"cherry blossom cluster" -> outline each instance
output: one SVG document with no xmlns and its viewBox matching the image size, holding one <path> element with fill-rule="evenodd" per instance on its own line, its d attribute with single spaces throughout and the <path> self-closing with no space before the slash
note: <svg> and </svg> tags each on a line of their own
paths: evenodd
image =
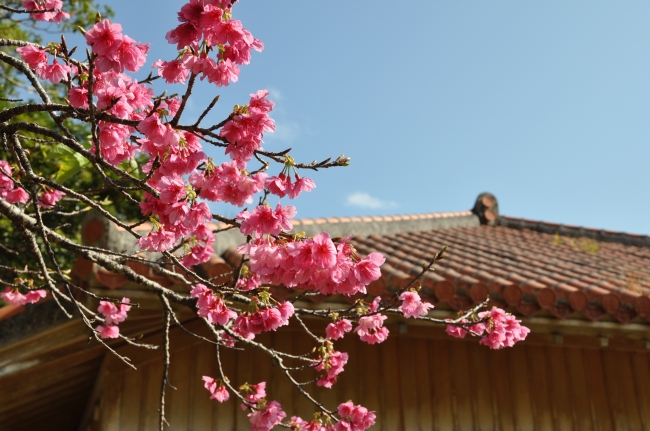
<svg viewBox="0 0 650 431">
<path fill-rule="evenodd" d="M 204 386 L 210 393 L 210 399 L 215 399 L 219 402 L 224 402 L 229 399 L 230 395 L 226 387 L 220 379 L 216 380 L 214 378 L 207 376 L 203 376 Z"/>
<path fill-rule="evenodd" d="M 366 294 L 366 286 L 381 276 L 379 268 L 386 259 L 379 253 L 371 253 L 364 258 L 359 257 L 347 238 L 335 244 L 327 232 L 320 233 L 311 238 L 300 238 L 289 235 L 277 236 L 281 233 L 289 231 L 293 227 L 290 220 L 295 214 L 295 208 L 291 206 L 282 207 L 279 203 L 274 211 L 266 205 L 260 205 L 251 213 L 243 211 L 236 217 L 241 223 L 241 233 L 256 237 L 249 243 L 242 244 L 238 249 L 239 253 L 249 255 L 251 272 L 260 276 L 260 284 L 283 285 L 290 288 L 297 287 L 326 294 L 333 294 L 337 293 L 350 296 L 360 292 Z"/>
<path fill-rule="evenodd" d="M 101 72 L 115 71 L 116 72 L 123 72 L 125 69 L 132 72 L 138 71 L 145 62 L 147 54 L 149 50 L 149 45 L 137 43 L 132 39 L 126 35 L 122 35 L 122 29 L 121 25 L 112 23 L 109 20 L 105 19 L 98 23 L 90 30 L 85 33 L 86 42 L 97 56 L 95 60 L 95 67 Z"/>
<path fill-rule="evenodd" d="M 291 199 L 298 197 L 303 192 L 308 192 L 316 187 L 314 181 L 308 178 L 304 178 L 300 177 L 294 166 L 293 158 L 287 155 L 287 160 L 283 169 L 278 176 L 269 177 L 265 182 L 265 186 L 271 194 L 273 194 L 281 198 L 287 196 Z M 291 173 L 292 169 L 295 177 L 295 182 L 291 183 Z"/>
<path fill-rule="evenodd" d="M 251 95 L 250 103 L 241 107 L 236 106 L 233 112 L 230 116 L 230 120 L 223 126 L 219 132 L 219 136 L 229 142 L 225 153 L 230 155 L 231 159 L 236 160 L 249 161 L 256 150 L 262 150 L 261 145 L 264 132 L 273 132 L 275 129 L 275 123 L 268 115 L 273 109 L 274 103 L 267 99 L 269 92 L 266 90 L 261 90 L 256 93 Z"/>
<path fill-rule="evenodd" d="M 30 14 L 30 17 L 35 20 L 58 23 L 65 19 L 70 18 L 70 14 L 66 12 L 62 11 L 63 4 L 62 0 L 23 0 L 22 5 L 27 11 L 54 10 L 49 12 L 35 13 Z"/>
<path fill-rule="evenodd" d="M 376 415 L 372 412 L 368 411 L 365 407 L 359 405 L 355 406 L 351 401 L 338 405 L 338 413 L 341 419 L 334 427 L 334 431 L 363 431 L 371 427 L 375 423 Z"/>
<path fill-rule="evenodd" d="M 331 388 L 336 381 L 339 374 L 343 371 L 344 367 L 347 362 L 349 357 L 347 353 L 334 350 L 331 342 L 326 342 L 319 350 L 320 355 L 317 359 L 317 363 L 314 368 L 319 372 L 323 372 L 317 382 L 317 385 L 322 387 Z"/>
<path fill-rule="evenodd" d="M 408 290 L 400 294 L 399 299 L 404 302 L 398 308 L 406 318 L 416 318 L 426 316 L 429 310 L 434 307 L 431 303 L 426 302 L 422 302 L 418 293 L 412 290 Z"/>
<path fill-rule="evenodd" d="M 273 131 L 276 127 L 269 115 L 275 103 L 267 99 L 268 91 L 261 90 L 252 95 L 249 104 L 237 107 L 219 133 L 228 143 L 226 151 L 233 161 L 217 166 L 203 152 L 199 137 L 193 133 L 174 129 L 164 118 L 176 115 L 180 106 L 179 99 L 164 99 L 154 105 L 152 89 L 126 75 L 124 71 L 137 71 L 145 63 L 149 45 L 137 43 L 123 33 L 120 25 L 104 19 L 85 33 L 86 41 L 95 56 L 95 69 L 93 75 L 93 94 L 97 109 L 120 119 L 138 121 L 137 127 L 106 120 L 98 121 L 98 142 L 100 155 L 110 163 L 116 165 L 133 158 L 138 151 L 149 156 L 149 162 L 142 167 L 144 172 L 155 170 L 147 183 L 161 193 L 159 199 L 147 193 L 141 205 L 142 212 L 155 217 L 153 231 L 138 242 L 142 250 L 163 252 L 184 240 L 182 264 L 191 266 L 207 261 L 212 253 L 214 237 L 208 224 L 212 216 L 206 203 L 197 201 L 199 198 L 215 202 L 226 202 L 239 206 L 252 202 L 252 197 L 266 186 L 267 175 L 263 173 L 249 174 L 246 170 L 246 163 L 261 146 L 263 133 Z M 88 109 L 88 71 L 78 75 L 77 67 L 71 64 L 59 64 L 56 58 L 52 64 L 48 65 L 48 51 L 29 45 L 17 50 L 39 77 L 58 83 L 68 75 L 77 75 L 78 85 L 71 86 L 68 96 L 71 106 L 80 109 Z M 192 1 L 183 11 L 186 17 L 193 16 L 187 7 L 204 9 L 204 1 Z M 308 179 L 301 179 L 295 193 L 313 188 L 313 182 Z M 228 36 L 229 50 L 245 51 L 234 36 Z M 52 198 L 47 194 L 42 201 L 50 207 L 60 196 L 52 190 Z M 222 4 L 205 4 L 206 10 L 214 15 L 216 8 L 221 11 Z M 130 140 L 136 130 L 145 136 L 136 142 Z M 238 28 L 235 20 L 229 20 L 225 28 Z M 214 31 L 203 29 L 214 39 L 220 38 Z M 98 151 L 93 143 L 92 152 Z"/>
<path fill-rule="evenodd" d="M 478 313 L 478 320 L 476 324 L 469 326 L 469 331 L 460 326 L 448 325 L 446 332 L 450 335 L 457 338 L 462 338 L 469 332 L 477 336 L 482 336 L 480 344 L 485 345 L 492 349 L 501 349 L 507 347 L 512 347 L 516 342 L 524 340 L 530 331 L 527 327 L 521 325 L 521 321 L 516 319 L 514 316 L 497 307 L 493 307 L 491 310 Z M 469 323 L 466 319 L 461 323 Z"/>
<path fill-rule="evenodd" d="M 281 405 L 276 401 L 272 401 L 266 402 L 263 400 L 258 402 L 256 408 L 251 411 L 248 415 L 251 425 L 251 431 L 270 431 L 274 426 L 278 424 L 286 417 L 286 413 L 281 409 Z"/>
<path fill-rule="evenodd" d="M 364 407 L 360 405 L 355 405 L 350 401 L 339 405 L 337 411 L 340 417 L 339 421 L 333 424 L 329 417 L 317 414 L 314 420 L 310 421 L 306 421 L 299 417 L 293 416 L 289 424 L 291 431 L 364 431 L 372 427 L 375 423 L 376 416 L 374 412 L 369 411 Z"/>
<path fill-rule="evenodd" d="M 240 206 L 252 202 L 252 196 L 263 189 L 266 174 L 262 173 L 251 174 L 246 171 L 246 160 L 236 159 L 217 166 L 203 153 L 199 139 L 195 134 L 184 131 L 176 131 L 167 123 L 161 122 L 161 114 L 174 116 L 178 108 L 178 103 L 167 103 L 164 111 L 159 110 L 140 122 L 138 130 L 146 136 L 138 142 L 142 144 L 141 149 L 150 156 L 150 163 L 143 168 L 147 170 L 152 169 L 155 160 L 159 166 L 149 181 L 149 185 L 161 192 L 158 198 L 147 193 L 146 201 L 141 204 L 142 214 L 150 214 L 157 217 L 153 230 L 150 235 L 139 240 L 139 245 L 143 250 L 164 251 L 172 247 L 183 238 L 187 238 L 185 255 L 182 260 L 183 265 L 191 266 L 207 261 L 212 253 L 214 237 L 207 223 L 213 218 L 206 203 L 197 201 L 199 198 L 215 202 L 226 202 Z M 269 91 L 261 91 L 251 95 L 250 106 L 272 106 L 272 102 L 266 100 Z M 264 117 L 273 124 L 265 111 Z"/>
<path fill-rule="evenodd" d="M 352 323 L 347 319 L 337 319 L 336 321 L 329 324 L 326 328 L 326 337 L 330 340 L 336 340 L 344 337 L 344 334 L 352 330 Z"/>
<path fill-rule="evenodd" d="M 243 312 L 238 315 L 233 326 L 233 331 L 244 338 L 248 339 L 252 339 L 258 334 L 269 331 L 275 331 L 278 327 L 289 325 L 289 319 L 294 313 L 294 308 L 292 303 L 287 301 L 280 304 L 276 307 L 271 306 L 268 302 L 259 301 L 257 297 L 253 297 L 252 306 L 259 309 L 253 312 Z M 260 310 L 257 304 L 262 306 Z"/>
<path fill-rule="evenodd" d="M 178 14 L 179 25 L 165 35 L 168 43 L 177 45 L 179 52 L 178 57 L 171 61 L 158 60 L 153 65 L 159 69 L 159 74 L 169 83 L 185 82 L 192 73 L 218 86 L 227 86 L 231 82 L 237 82 L 240 71 L 238 65 L 250 64 L 251 50 L 262 51 L 263 45 L 261 41 L 253 37 L 251 33 L 243 27 L 241 22 L 232 18 L 230 10 L 231 0 L 192 0 L 183 6 Z M 209 55 L 212 51 L 216 52 L 213 59 Z"/>
<path fill-rule="evenodd" d="M 48 51 L 32 45 L 27 45 L 17 49 L 23 59 L 35 73 L 39 78 L 48 80 L 53 83 L 58 83 L 62 81 L 68 81 L 68 75 L 77 75 L 77 67 L 73 65 L 69 65 L 64 63 L 60 63 L 54 56 L 52 63 L 48 63 L 49 59 Z"/>
<path fill-rule="evenodd" d="M 21 306 L 27 304 L 32 304 L 37 302 L 46 296 L 46 291 L 43 289 L 33 290 L 29 290 L 26 294 L 22 294 L 21 292 L 14 288 L 10 287 L 6 287 L 4 291 L 0 295 L 0 299 L 9 304 L 13 306 Z"/>
<path fill-rule="evenodd" d="M 28 202 L 29 198 L 29 194 L 21 187 L 16 185 L 16 184 L 12 177 L 13 173 L 10 163 L 0 159 L 0 197 L 8 202 L 13 204 L 20 203 L 24 204 Z M 43 191 L 38 197 L 38 205 L 47 208 L 52 208 L 57 202 L 61 200 L 65 193 L 45 186 L 43 186 Z"/>
<path fill-rule="evenodd" d="M 3 160 L 0 160 L 0 197 L 13 204 L 18 203 L 25 203 L 30 199 L 28 194 L 22 187 L 17 187 L 12 177 L 12 169 L 9 163 Z"/>
<path fill-rule="evenodd" d="M 361 340 L 369 344 L 375 344 L 383 342 L 387 339 L 389 332 L 387 328 L 382 325 L 387 318 L 388 317 L 377 312 L 380 305 L 381 297 L 376 297 L 373 301 L 370 306 L 368 315 L 359 318 L 358 325 L 354 330 L 359 336 Z"/>
<path fill-rule="evenodd" d="M 245 383 L 238 389 L 245 395 L 245 403 L 241 403 L 242 410 L 251 410 L 248 414 L 252 431 L 268 431 L 281 422 L 286 417 L 286 413 L 282 410 L 280 404 L 276 401 L 266 401 L 266 382 L 261 382 L 255 385 Z"/>
<path fill-rule="evenodd" d="M 119 335 L 119 329 L 118 324 L 123 322 L 127 316 L 127 312 L 132 308 L 127 304 L 131 303 L 129 298 L 122 298 L 121 303 L 117 305 L 107 301 L 100 301 L 100 305 L 98 307 L 98 312 L 104 316 L 104 324 L 97 325 L 96 330 L 101 338 L 117 338 Z"/>
<path fill-rule="evenodd" d="M 217 296 L 203 284 L 198 284 L 191 290 L 191 297 L 197 298 L 198 315 L 207 319 L 212 324 L 218 324 L 224 326 L 232 319 L 236 319 L 237 315 L 235 311 L 228 309 L 223 299 Z"/>
</svg>

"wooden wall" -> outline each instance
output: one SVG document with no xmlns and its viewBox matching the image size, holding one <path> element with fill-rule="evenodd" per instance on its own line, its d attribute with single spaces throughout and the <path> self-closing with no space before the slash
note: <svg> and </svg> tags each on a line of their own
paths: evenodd
<svg viewBox="0 0 650 431">
<path fill-rule="evenodd" d="M 438 332 L 409 327 L 409 334 L 399 334 L 396 327 L 387 341 L 377 347 L 359 343 L 352 336 L 337 345 L 338 350 L 349 352 L 350 360 L 338 383 L 330 390 L 316 390 L 317 398 L 329 406 L 350 399 L 377 412 L 377 425 L 372 429 L 389 431 L 406 430 L 650 430 L 650 355 L 647 350 L 596 346 L 583 343 L 572 345 L 552 343 L 540 336 L 510 349 L 493 352 L 475 341 L 453 340 Z M 170 381 L 178 390 L 168 390 L 167 409 L 172 430 L 249 430 L 249 422 L 245 414 L 233 400 L 223 404 L 210 400 L 201 380 L 202 375 L 217 376 L 214 348 L 182 333 L 174 332 Z M 82 431 L 157 430 L 159 393 L 162 362 L 148 353 L 143 356 L 131 356 L 139 364 L 138 371 L 127 370 L 112 359 L 106 361 Z M 308 419 L 315 409 L 274 368 L 272 362 L 260 352 L 227 351 L 222 354 L 226 373 L 237 383 L 267 381 L 269 398 L 280 402 L 289 415 L 296 414 Z M 278 348 L 297 353 L 309 342 L 297 330 L 263 335 L 259 339 Z"/>
</svg>

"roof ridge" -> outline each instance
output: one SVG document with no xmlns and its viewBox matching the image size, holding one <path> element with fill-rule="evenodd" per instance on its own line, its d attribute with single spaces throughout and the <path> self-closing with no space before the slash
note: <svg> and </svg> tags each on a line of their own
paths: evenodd
<svg viewBox="0 0 650 431">
<path fill-rule="evenodd" d="M 606 242 L 650 248 L 650 236 L 638 234 L 579 226 L 521 218 L 505 216 L 500 216 L 497 221 L 498 225 L 508 228 L 520 230 L 528 230 L 550 234 L 557 234 L 563 236 L 580 238 L 585 237 L 601 242 Z"/>
<path fill-rule="evenodd" d="M 307 235 L 312 236 L 326 230 L 333 237 L 344 237 L 352 234 L 356 236 L 379 235 L 392 235 L 404 232 L 412 232 L 463 227 L 476 227 L 480 225 L 479 217 L 470 211 L 463 211 L 397 215 L 350 217 L 310 218 L 292 220 L 294 233 L 302 231 Z M 220 255 L 231 246 L 239 246 L 246 238 L 236 229 L 226 231 L 221 232 L 217 238 L 214 248 L 216 253 Z"/>
</svg>

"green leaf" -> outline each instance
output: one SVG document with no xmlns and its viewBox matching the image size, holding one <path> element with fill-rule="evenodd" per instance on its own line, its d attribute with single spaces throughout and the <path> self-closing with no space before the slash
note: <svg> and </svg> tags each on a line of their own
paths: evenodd
<svg viewBox="0 0 650 431">
<path fill-rule="evenodd" d="M 59 169 L 55 177 L 55 181 L 61 183 L 75 176 L 84 167 L 89 164 L 89 161 L 81 155 L 62 144 L 57 144 L 48 151 L 48 158 L 54 162 Z"/>
</svg>

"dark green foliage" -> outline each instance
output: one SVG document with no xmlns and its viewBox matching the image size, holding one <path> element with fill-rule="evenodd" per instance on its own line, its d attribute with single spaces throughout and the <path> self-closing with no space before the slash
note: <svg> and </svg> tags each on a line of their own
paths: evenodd
<svg viewBox="0 0 650 431">
<path fill-rule="evenodd" d="M 107 210 L 120 219 L 131 220 L 141 217 L 139 206 L 126 199 L 114 188 L 107 185 L 88 160 L 64 146 L 29 133 L 22 133 L 20 140 L 26 150 L 35 173 L 77 191 L 98 202 Z M 108 6 L 100 7 L 94 0 L 64 0 L 64 10 L 71 14 L 73 18 L 58 25 L 32 21 L 24 14 L 14 14 L 0 9 L 0 38 L 30 41 L 38 43 L 59 42 L 61 33 L 79 32 L 78 27 L 88 28 L 93 25 L 98 11 L 105 17 L 112 17 L 112 12 Z M 6 218 L 0 217 L 0 265 L 7 267 L 38 269 L 23 237 Z M 0 111 L 26 103 L 39 102 L 38 97 L 27 80 L 18 72 L 4 62 L 0 62 Z M 81 221 L 85 213 L 68 216 L 45 210 L 44 221 L 47 226 L 58 226 L 57 231 L 72 239 L 79 240 Z M 88 124 L 67 119 L 63 123 L 85 147 L 90 147 L 90 129 Z M 19 121 L 33 123 L 52 129 L 58 128 L 48 113 L 27 113 L 14 118 L 10 122 Z M 65 85 L 55 85 L 40 81 L 54 102 L 66 104 L 65 99 L 67 91 Z M 86 209 L 87 205 L 81 202 L 64 198 L 57 206 L 57 212 L 72 213 Z M 62 268 L 70 268 L 74 262 L 75 256 L 63 250 L 56 249 L 57 258 Z M 8 161 L 12 166 L 15 175 L 18 171 L 15 157 L 6 146 L 0 144 L 0 159 Z M 13 283 L 18 273 L 0 267 L 0 290 L 4 289 L 2 282 Z M 129 166 L 128 162 L 123 168 L 136 177 L 140 176 L 139 166 Z M 21 9 L 21 0 L 3 1 L 6 6 Z M 84 62 L 85 47 L 79 46 L 75 57 Z M 18 56 L 14 47 L 0 47 L 1 50 L 13 56 Z M 25 212 L 33 214 L 34 210 L 30 204 Z M 108 178 L 117 179 L 115 175 L 108 173 Z M 20 103 L 6 99 L 21 99 Z M 138 199 L 138 192 L 130 194 Z M 36 284 L 40 284 L 39 280 L 34 280 Z"/>
</svg>

